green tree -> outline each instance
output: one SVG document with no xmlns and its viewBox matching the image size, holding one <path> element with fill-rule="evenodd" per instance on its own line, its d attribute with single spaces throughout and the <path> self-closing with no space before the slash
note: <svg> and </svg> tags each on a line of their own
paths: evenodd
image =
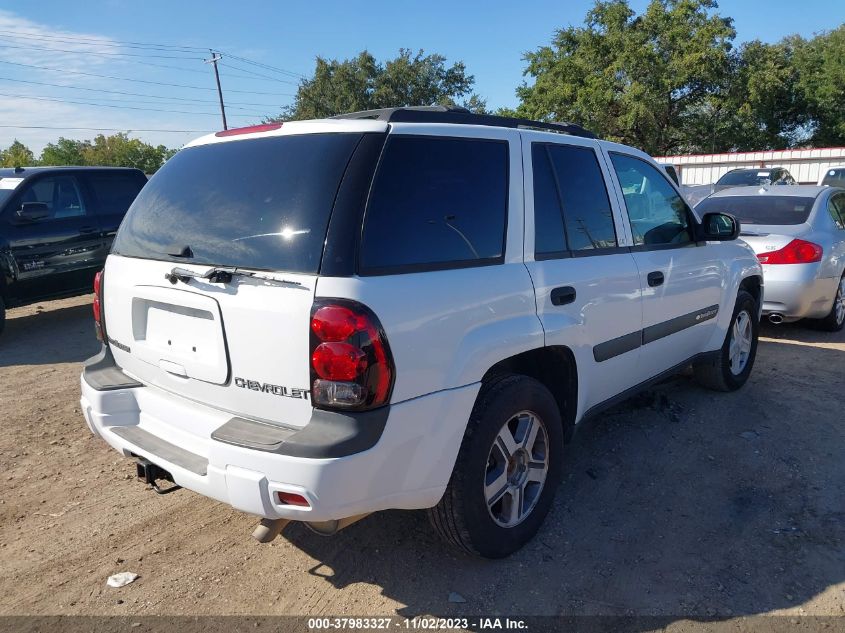
<svg viewBox="0 0 845 633">
<path fill-rule="evenodd" d="M 26 146 L 16 139 L 9 147 L 4 150 L 0 151 L 0 166 L 7 167 L 19 167 L 33 165 L 36 163 L 33 152 Z"/>
<path fill-rule="evenodd" d="M 841 25 L 834 30 L 820 34 L 809 40 L 793 38 L 795 46 L 794 63 L 798 78 L 798 88 L 801 98 L 806 104 L 806 110 L 809 117 L 809 142 L 816 146 L 845 145 L 845 25 Z"/>
<path fill-rule="evenodd" d="M 603 137 L 637 146 L 652 154 L 667 154 L 699 148 L 700 130 L 709 116 L 708 101 L 724 89 L 732 69 L 732 41 L 735 35 L 731 20 L 715 14 L 716 0 L 652 0 L 642 15 L 636 15 L 625 0 L 599 0 L 587 15 L 584 27 L 571 27 L 557 31 L 552 43 L 527 54 L 526 74 L 534 78 L 533 84 L 525 83 L 516 91 L 521 102 L 516 112 L 522 116 L 547 120 L 570 120 L 584 125 Z"/>
<path fill-rule="evenodd" d="M 72 165 L 85 165 L 85 150 L 90 147 L 91 143 L 87 141 L 74 140 L 61 137 L 55 143 L 51 143 L 45 146 L 42 152 L 40 160 L 41 164 L 53 166 Z"/>
<path fill-rule="evenodd" d="M 364 51 L 354 58 L 341 61 L 317 57 L 314 77 L 301 81 L 293 104 L 279 115 L 267 120 L 289 120 L 321 118 L 346 112 L 405 105 L 464 105 L 475 111 L 484 112 L 486 103 L 477 95 L 471 93 L 475 77 L 466 73 L 465 65 L 460 61 L 448 67 L 444 56 L 436 54 L 425 55 L 422 50 L 414 54 L 409 49 L 400 49 L 398 57 L 381 64 L 368 52 Z"/>
<path fill-rule="evenodd" d="M 126 133 L 119 133 L 110 136 L 98 135 L 90 142 L 85 141 L 81 147 L 83 164 L 95 166 L 111 166 L 134 167 L 140 169 L 146 173 L 152 173 L 158 170 L 161 166 L 176 151 L 169 149 L 162 145 L 153 146 L 136 139 L 129 138 Z"/>
</svg>

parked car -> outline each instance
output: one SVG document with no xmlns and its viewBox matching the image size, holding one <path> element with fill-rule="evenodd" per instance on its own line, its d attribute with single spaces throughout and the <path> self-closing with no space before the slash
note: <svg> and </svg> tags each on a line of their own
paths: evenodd
<svg viewBox="0 0 845 633">
<path fill-rule="evenodd" d="M 717 193 L 702 201 L 696 208 L 700 213 L 730 213 L 739 219 L 742 225 L 742 237 L 755 251 L 763 267 L 765 283 L 763 313 L 773 322 L 794 321 L 804 318 L 815 319 L 824 330 L 841 331 L 845 322 L 845 189 L 804 185 L 773 188 L 743 187 Z"/>
<path fill-rule="evenodd" d="M 819 186 L 823 186 L 840 187 L 845 188 L 845 166 L 833 166 L 826 170 L 821 176 L 818 183 Z"/>
<path fill-rule="evenodd" d="M 713 191 L 717 192 L 731 187 L 744 186 L 785 185 L 793 185 L 797 184 L 789 171 L 783 168 L 766 168 L 758 169 L 745 168 L 731 170 L 718 179 L 714 186 Z"/>
<path fill-rule="evenodd" d="M 331 533 L 369 513 L 390 508 L 427 508 L 435 529 L 447 540 L 471 553 L 498 558 L 517 550 L 535 534 L 548 512 L 562 475 L 563 447 L 580 421 L 691 364 L 702 384 L 724 392 L 742 387 L 752 369 L 756 352 L 762 272 L 753 250 L 736 238 L 740 227 L 731 216 L 713 213 L 699 220 L 655 161 L 637 149 L 598 140 L 578 126 L 472 114 L 465 110 L 436 107 L 377 110 L 317 121 L 288 122 L 220 132 L 190 143 L 153 176 L 128 213 L 96 287 L 95 314 L 105 347 L 83 368 L 81 407 L 90 429 L 120 452 L 137 460 L 144 480 L 165 491 L 170 481 L 265 519 L 253 535 L 264 542 L 275 537 L 287 521 L 302 521 L 321 533 Z"/>
<path fill-rule="evenodd" d="M 6 309 L 48 299 L 90 292 L 94 276 L 103 266 L 116 231 L 128 208 L 147 180 L 142 171 L 134 169 L 82 167 L 36 167 L 28 168 L 0 169 L 0 332 L 4 327 Z"/>
</svg>

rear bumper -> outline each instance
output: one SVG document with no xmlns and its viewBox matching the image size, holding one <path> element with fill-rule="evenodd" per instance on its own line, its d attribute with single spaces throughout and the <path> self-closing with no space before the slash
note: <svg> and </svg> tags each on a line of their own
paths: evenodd
<svg viewBox="0 0 845 633">
<path fill-rule="evenodd" d="M 471 385 L 406 401 L 350 421 L 349 416 L 318 413 L 303 430 L 294 430 L 237 419 L 228 413 L 201 405 L 156 388 L 140 385 L 115 367 L 104 379 L 103 368 L 108 365 L 107 350 L 105 359 L 96 357 L 87 365 L 81 379 L 81 407 L 89 428 L 122 454 L 141 456 L 170 472 L 176 484 L 258 516 L 307 521 L 332 520 L 390 508 L 419 509 L 436 505 L 446 488 L 479 385 Z M 280 504 L 275 492 L 299 493 L 309 501 L 310 508 Z M 373 441 L 373 427 L 380 427 Z"/>
<path fill-rule="evenodd" d="M 765 282 L 763 308 L 764 315 L 776 313 L 781 314 L 788 320 L 796 320 L 802 318 L 822 318 L 830 311 L 835 293 L 838 280 L 831 278 L 818 278 L 818 264 L 793 264 L 791 265 L 764 265 L 763 269 Z"/>
</svg>

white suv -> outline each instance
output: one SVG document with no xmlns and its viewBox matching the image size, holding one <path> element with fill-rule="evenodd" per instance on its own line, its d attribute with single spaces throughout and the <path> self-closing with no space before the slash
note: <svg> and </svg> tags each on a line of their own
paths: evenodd
<svg viewBox="0 0 845 633">
<path fill-rule="evenodd" d="M 328 534 L 369 513 L 390 508 L 428 508 L 433 524 L 446 539 L 478 555 L 501 558 L 532 538 L 549 510 L 562 475 L 563 448 L 579 421 L 692 363 L 702 383 L 717 390 L 736 390 L 747 380 L 755 358 L 762 286 L 761 268 L 731 215 L 711 214 L 699 220 L 658 165 L 637 149 L 602 141 L 576 125 L 539 123 L 436 107 L 391 109 L 227 131 L 200 138 L 175 155 L 147 184 L 131 207 L 96 286 L 95 315 L 104 350 L 83 368 L 81 405 L 90 429 L 138 464 L 139 473 L 161 493 L 180 485 L 264 518 L 255 538 L 272 539 L 289 519 Z"/>
</svg>

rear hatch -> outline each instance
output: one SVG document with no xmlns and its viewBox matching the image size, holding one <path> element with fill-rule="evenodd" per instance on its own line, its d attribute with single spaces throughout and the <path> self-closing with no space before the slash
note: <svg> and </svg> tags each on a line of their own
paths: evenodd
<svg viewBox="0 0 845 633">
<path fill-rule="evenodd" d="M 141 382 L 236 415 L 300 427 L 310 418 L 309 318 L 329 220 L 335 197 L 350 158 L 362 136 L 361 132 L 277 134 L 201 144 L 181 150 L 152 178 L 136 199 L 119 231 L 104 273 L 104 312 L 106 335 L 118 365 Z"/>
</svg>

